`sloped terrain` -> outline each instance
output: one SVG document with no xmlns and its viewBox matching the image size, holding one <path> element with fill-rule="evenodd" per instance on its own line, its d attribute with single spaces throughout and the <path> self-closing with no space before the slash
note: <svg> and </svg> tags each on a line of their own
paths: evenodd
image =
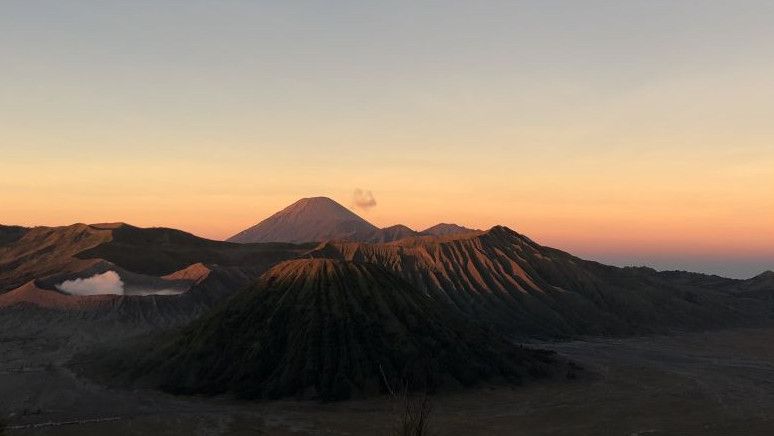
<svg viewBox="0 0 774 436">
<path fill-rule="evenodd" d="M 0 246 L 13 242 L 21 238 L 29 229 L 21 226 L 10 226 L 0 225 Z"/>
<path fill-rule="evenodd" d="M 39 280 L 54 276 L 76 275 L 99 269 L 99 265 L 108 263 L 133 273 L 157 276 L 173 273 L 196 263 L 229 267 L 246 267 L 266 270 L 278 262 L 296 257 L 315 245 L 269 244 L 236 244 L 204 239 L 179 230 L 163 228 L 140 228 L 121 223 L 88 225 L 78 224 L 62 227 L 38 227 L 30 229 L 22 236 L 16 240 L 0 246 L 0 293 L 20 286 L 32 280 Z"/>
<path fill-rule="evenodd" d="M 442 223 L 420 232 L 415 231 L 407 226 L 399 224 L 380 229 L 332 199 L 325 197 L 313 197 L 302 199 L 269 217 L 254 226 L 242 231 L 228 239 L 229 242 L 246 243 L 256 243 L 275 242 L 298 243 L 336 241 L 379 243 L 390 242 L 418 236 L 441 236 L 477 232 L 459 225 Z"/>
<path fill-rule="evenodd" d="M 31 281 L 13 290 L 0 294 L 0 310 L 8 317 L 16 317 L 22 325 L 30 313 L 45 314 L 39 317 L 43 324 L 49 323 L 55 325 L 65 319 L 100 320 L 111 320 L 119 324 L 155 326 L 171 326 L 182 325 L 203 314 L 260 276 L 264 269 L 244 267 L 208 267 L 202 264 L 196 264 L 162 278 L 131 273 L 104 262 L 79 274 L 54 275 L 44 279 Z M 126 284 L 129 293 L 122 295 L 70 295 L 56 288 L 55 284 L 68 277 L 89 276 L 93 273 L 106 270 L 118 272 Z M 152 294 L 153 289 L 176 289 L 183 293 L 177 294 Z M 145 290 L 150 293 L 132 293 L 131 288 Z"/>
<path fill-rule="evenodd" d="M 310 257 L 342 259 L 381 265 L 410 283 L 415 288 L 475 319 L 490 322 L 492 326 L 521 336 L 562 337 L 583 334 L 629 334 L 665 331 L 669 329 L 690 329 L 716 327 L 762 318 L 768 315 L 751 300 L 732 295 L 724 288 L 702 287 L 695 284 L 695 279 L 672 281 L 668 276 L 646 268 L 617 268 L 582 260 L 561 251 L 538 245 L 529 239 L 505 227 L 495 227 L 489 231 L 445 236 L 416 238 L 385 244 L 371 244 L 336 242 L 326 243 L 309 253 Z M 726 288 L 735 281 L 724 283 Z"/>
<path fill-rule="evenodd" d="M 584 341 L 536 344 L 553 350 L 586 368 L 577 379 L 532 383 L 518 387 L 489 385 L 433 395 L 431 425 L 434 435 L 626 435 L 770 435 L 774 395 L 770 376 L 774 365 L 774 328 L 762 329 L 741 329 L 630 338 L 588 338 Z M 120 343 L 138 332 L 115 322 L 65 320 L 53 328 L 41 322 L 47 318 L 30 313 L 24 326 L 0 310 L 0 388 L 0 408 L 7 420 L 10 435 L 166 435 L 189 434 L 225 435 L 244 434 L 289 435 L 392 435 L 402 406 L 387 396 L 323 404 L 307 401 L 240 401 L 227 397 L 175 396 L 149 390 L 107 387 L 71 372 L 68 362 L 73 353 L 94 342 Z"/>
<path fill-rule="evenodd" d="M 556 362 L 551 353 L 524 349 L 481 327 L 413 288 L 378 265 L 323 259 L 285 261 L 268 271 L 255 286 L 238 294 L 223 307 L 174 336 L 131 352 L 135 356 L 145 356 L 137 365 L 119 357 L 102 364 L 112 372 L 109 376 L 140 378 L 172 392 L 213 394 L 231 391 L 248 398 L 277 398 L 290 396 L 334 400 L 385 391 L 387 384 L 432 389 L 442 385 L 468 386 L 485 380 L 519 382 L 528 378 L 545 376 L 553 372 Z"/>
<path fill-rule="evenodd" d="M 772 292 L 774 295 L 774 271 L 767 271 L 749 279 L 744 280 L 737 284 L 736 288 L 741 292 Z"/>
<path fill-rule="evenodd" d="M 110 240 L 111 236 L 110 230 L 102 229 L 82 224 L 75 224 L 67 227 L 36 227 L 28 230 L 21 237 L 0 246 L 0 292 L 16 288 L 32 280 L 53 274 L 78 271 L 92 266 L 95 262 L 90 259 L 79 259 L 74 257 L 79 253 Z"/>
<path fill-rule="evenodd" d="M 5 307 L 16 303 L 46 302 L 46 307 L 56 309 L 49 303 L 71 298 L 87 298 L 82 302 L 68 302 L 63 307 L 103 308 L 107 301 L 111 307 L 129 308 L 149 307 L 150 314 L 157 304 L 187 307 L 190 303 L 199 312 L 248 285 L 277 263 L 302 256 L 377 264 L 406 281 L 416 290 L 478 322 L 519 337 L 572 337 L 580 334 L 618 335 L 684 330 L 759 322 L 774 309 L 774 281 L 770 272 L 745 281 L 685 272 L 658 272 L 649 268 L 615 268 L 584 260 L 541 245 L 504 227 L 438 236 L 400 236 L 412 233 L 406 226 L 388 228 L 399 241 L 374 244 L 342 241 L 296 245 L 287 243 L 238 244 L 203 239 L 182 231 L 162 228 L 142 229 L 121 223 L 31 229 L 3 227 L 6 243 L 0 244 L 0 293 L 19 290 L 0 301 Z M 55 286 L 62 281 L 84 279 L 96 274 L 115 270 L 126 283 L 124 294 L 95 305 L 89 298 L 64 295 Z M 202 268 L 213 271 L 202 283 L 184 285 L 197 291 L 179 300 L 158 296 L 142 303 L 128 303 L 134 295 L 146 295 L 155 290 L 172 293 L 183 290 L 178 285 L 166 289 L 161 277 L 201 264 L 187 274 L 204 274 Z"/>
<path fill-rule="evenodd" d="M 379 238 L 380 229 L 360 217 L 335 201 L 325 197 L 313 197 L 302 199 L 262 221 L 256 225 L 239 233 L 228 239 L 229 242 L 249 243 L 264 242 L 282 242 L 297 243 L 334 240 L 369 241 Z"/>
<path fill-rule="evenodd" d="M 419 236 L 419 233 L 404 225 L 396 225 L 384 228 L 381 229 L 379 235 L 372 241 L 366 241 L 369 242 L 388 242 Z"/>
<path fill-rule="evenodd" d="M 62 227 L 38 227 L 26 230 L 14 240 L 0 245 L 0 310 L 13 310 L 14 316 L 24 317 L 24 309 L 33 306 L 49 312 L 48 318 L 67 317 L 104 318 L 154 325 L 174 325 L 189 321 L 251 283 L 276 263 L 296 257 L 311 247 L 286 244 L 238 244 L 207 240 L 178 230 L 161 228 L 142 229 L 122 223 L 89 225 L 79 224 Z M 114 295 L 70 295 L 57 287 L 64 282 L 87 279 L 107 272 L 116 273 L 122 282 L 121 291 Z M 176 295 L 150 295 L 157 292 Z"/>
<path fill-rule="evenodd" d="M 444 236 L 449 235 L 470 233 L 474 232 L 478 232 L 480 230 L 471 229 L 451 223 L 441 223 L 421 231 L 421 235 L 430 236 Z"/>
<path fill-rule="evenodd" d="M 247 398 L 299 397 L 329 400 L 364 396 L 407 383 L 415 389 L 470 385 L 486 381 L 520 381 L 549 374 L 562 366 L 548 353 L 531 351 L 513 344 L 510 339 L 562 339 L 588 335 L 630 335 L 760 324 L 774 313 L 774 280 L 770 272 L 745 281 L 678 271 L 659 272 L 649 268 L 618 268 L 590 262 L 539 244 L 503 226 L 480 232 L 444 224 L 437 235 L 423 236 L 402 225 L 356 237 L 373 238 L 380 243 L 348 242 L 346 238 L 320 243 L 235 243 L 206 240 L 178 230 L 160 228 L 144 229 L 118 223 L 47 228 L 0 228 L 0 310 L 8 323 L 37 328 L 77 325 L 82 329 L 89 325 L 111 325 L 118 331 L 145 333 L 184 328 L 161 337 L 150 338 L 127 351 L 123 342 L 106 354 L 96 356 L 101 377 L 151 384 L 176 393 L 234 393 Z M 85 282 L 109 273 L 121 281 L 117 295 L 97 295 L 62 284 Z"/>
<path fill-rule="evenodd" d="M 282 243 L 270 244 L 240 244 L 204 239 L 176 229 L 160 228 L 141 228 L 123 224 L 112 229 L 110 241 L 78 253 L 77 257 L 85 259 L 92 258 L 105 259 L 132 271 L 145 274 L 158 275 L 168 274 L 198 262 L 226 266 L 247 266 L 267 269 L 280 261 L 292 258 L 307 250 L 309 246 Z"/>
</svg>

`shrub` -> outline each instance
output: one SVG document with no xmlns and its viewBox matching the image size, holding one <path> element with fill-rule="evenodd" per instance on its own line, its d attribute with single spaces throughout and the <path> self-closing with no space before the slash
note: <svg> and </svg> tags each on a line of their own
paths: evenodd
<svg viewBox="0 0 774 436">
<path fill-rule="evenodd" d="M 408 391 L 408 389 L 404 389 L 401 400 L 402 404 L 402 408 L 394 432 L 394 436 L 427 436 L 431 434 L 431 423 L 432 405 L 430 397 L 426 392 L 418 395 L 411 395 Z"/>
</svg>

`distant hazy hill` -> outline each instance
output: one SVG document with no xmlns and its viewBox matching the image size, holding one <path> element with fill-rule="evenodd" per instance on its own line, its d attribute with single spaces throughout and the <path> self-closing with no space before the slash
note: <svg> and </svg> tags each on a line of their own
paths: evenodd
<svg viewBox="0 0 774 436">
<path fill-rule="evenodd" d="M 375 240 L 366 242 L 389 242 L 403 239 L 413 237 L 419 236 L 419 233 L 404 225 L 395 225 L 381 229 L 378 236 Z"/>
<path fill-rule="evenodd" d="M 479 231 L 454 224 L 446 223 L 441 223 L 424 230 L 420 233 L 423 235 L 442 236 L 454 234 L 461 234 L 474 232 Z"/>
<path fill-rule="evenodd" d="M 385 380 L 397 387 L 405 382 L 414 388 L 433 388 L 446 384 L 467 386 L 484 380 L 512 382 L 547 375 L 554 371 L 555 360 L 550 353 L 533 351 L 516 346 L 498 334 L 484 329 L 375 264 L 323 259 L 305 259 L 281 263 L 266 273 L 254 287 L 237 295 L 223 307 L 162 344 L 150 344 L 147 350 L 132 351 L 137 355 L 148 355 L 138 364 L 125 364 L 123 358 L 108 365 L 118 373 L 150 381 L 172 392 L 215 394 L 230 391 L 247 398 L 276 398 L 290 396 L 330 400 L 386 391 Z"/>
<path fill-rule="evenodd" d="M 767 301 L 770 307 L 774 308 L 774 271 L 768 271 L 746 280 L 739 281 L 733 286 L 741 296 L 755 297 Z"/>
</svg>

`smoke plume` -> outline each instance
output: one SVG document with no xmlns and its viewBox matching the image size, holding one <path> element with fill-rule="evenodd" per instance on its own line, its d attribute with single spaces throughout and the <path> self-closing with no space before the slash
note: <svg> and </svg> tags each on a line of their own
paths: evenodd
<svg viewBox="0 0 774 436">
<path fill-rule="evenodd" d="M 80 278 L 72 280 L 66 280 L 55 287 L 61 291 L 73 295 L 101 295 L 105 294 L 124 295 L 124 284 L 119 275 L 114 271 L 108 271 L 101 274 L 97 274 L 85 279 Z"/>
<path fill-rule="evenodd" d="M 353 197 L 353 202 L 355 206 L 359 208 L 364 210 L 368 210 L 373 207 L 377 205 L 377 203 L 371 191 L 369 190 L 362 190 L 358 188 L 354 190 Z"/>
</svg>

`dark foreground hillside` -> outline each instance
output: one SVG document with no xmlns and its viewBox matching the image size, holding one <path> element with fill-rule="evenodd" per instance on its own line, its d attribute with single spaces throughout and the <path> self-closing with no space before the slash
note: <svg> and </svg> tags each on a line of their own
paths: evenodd
<svg viewBox="0 0 774 436">
<path fill-rule="evenodd" d="M 441 386 L 470 386 L 482 381 L 522 382 L 526 379 L 551 375 L 559 366 L 552 352 L 524 349 L 475 324 L 412 288 L 404 281 L 377 265 L 325 259 L 304 259 L 281 263 L 268 272 L 254 287 L 238 294 L 223 307 L 174 336 L 133 351 L 135 359 L 124 359 L 121 355 L 102 361 L 102 372 L 112 377 L 143 381 L 175 393 L 212 394 L 231 392 L 245 398 L 277 398 L 290 396 L 326 400 L 336 400 L 382 392 L 406 384 L 411 389 L 435 389 Z"/>
</svg>

